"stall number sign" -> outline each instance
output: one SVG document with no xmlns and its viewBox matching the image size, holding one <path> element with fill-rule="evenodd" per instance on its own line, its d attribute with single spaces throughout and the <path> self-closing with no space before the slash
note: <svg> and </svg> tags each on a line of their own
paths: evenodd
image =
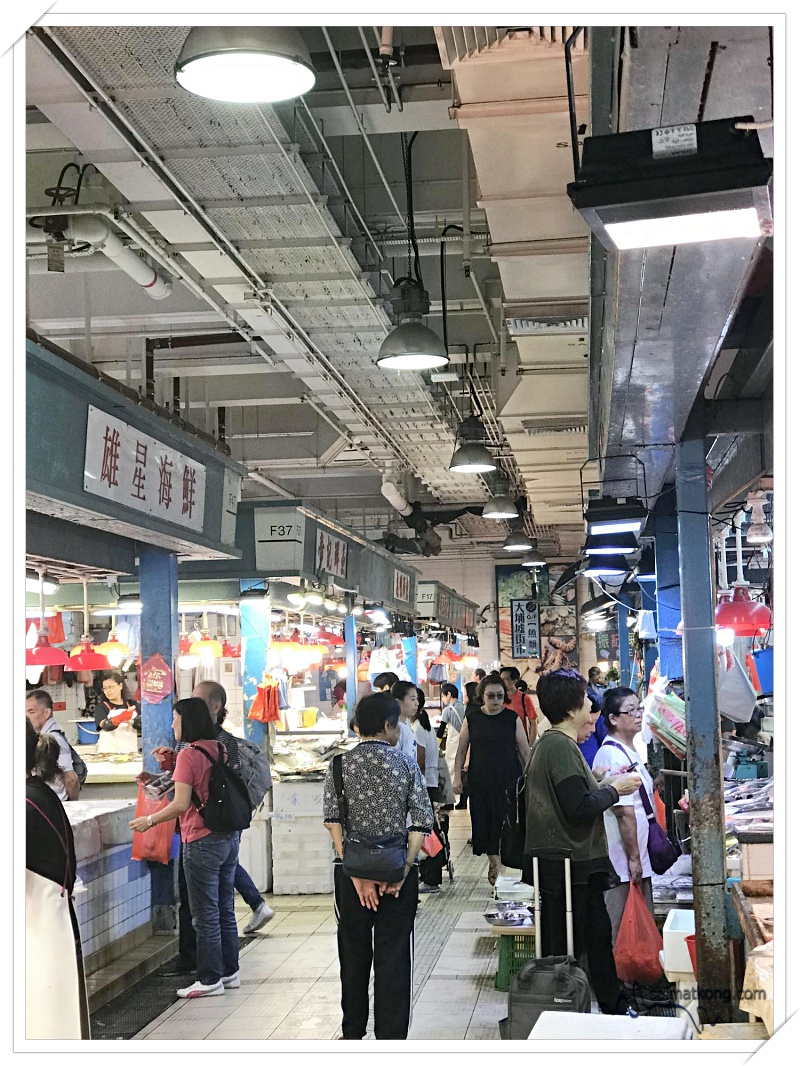
<svg viewBox="0 0 800 1066">
<path fill-rule="evenodd" d="M 298 573 L 303 570 L 303 560 L 305 541 L 305 517 L 298 514 L 297 509 L 281 508 L 261 508 L 254 511 L 254 527 L 257 570 L 268 573 L 276 573 L 290 571 Z"/>
<path fill-rule="evenodd" d="M 417 613 L 422 617 L 431 618 L 436 616 L 437 591 L 435 584 L 418 584 L 416 600 L 417 606 Z"/>
<path fill-rule="evenodd" d="M 511 599 L 512 659 L 540 658 L 540 644 L 539 607 L 537 601 Z"/>
<path fill-rule="evenodd" d="M 132 509 L 199 532 L 203 530 L 206 474 L 204 466 L 122 421 L 90 405 L 88 411 L 84 475 L 84 491 Z"/>
<path fill-rule="evenodd" d="M 652 129 L 651 133 L 653 159 L 664 158 L 697 154 L 697 132 L 695 124 L 685 124 Z"/>
<path fill-rule="evenodd" d="M 394 570 L 394 599 L 406 603 L 410 601 L 410 576 L 398 570 Z"/>
<path fill-rule="evenodd" d="M 345 541 L 333 536 L 325 530 L 320 528 L 317 532 L 316 544 L 315 571 L 318 573 L 322 572 L 334 577 L 347 578 L 347 569 L 348 546 Z"/>
</svg>

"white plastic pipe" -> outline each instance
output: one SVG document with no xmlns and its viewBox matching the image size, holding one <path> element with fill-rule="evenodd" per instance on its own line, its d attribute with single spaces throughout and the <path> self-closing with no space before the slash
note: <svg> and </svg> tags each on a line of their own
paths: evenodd
<svg viewBox="0 0 800 1066">
<path fill-rule="evenodd" d="M 746 584 L 744 577 L 743 566 L 742 539 L 742 527 L 746 516 L 744 511 L 740 510 L 734 517 L 733 521 L 735 529 L 736 546 L 737 584 L 742 585 Z"/>
<path fill-rule="evenodd" d="M 399 512 L 401 516 L 405 517 L 411 514 L 413 510 L 404 496 L 393 482 L 389 481 L 384 481 L 381 486 L 381 493 L 394 508 Z"/>
<path fill-rule="evenodd" d="M 384 57 L 391 57 L 393 52 L 393 27 L 387 26 L 381 27 L 381 37 L 380 41 L 379 54 Z"/>
<path fill-rule="evenodd" d="M 162 300 L 172 293 L 172 283 L 161 276 L 132 250 L 125 245 L 104 220 L 96 216 L 79 216 L 70 218 L 65 231 L 72 240 L 89 243 L 93 249 L 101 252 L 141 287 L 153 300 Z"/>
</svg>

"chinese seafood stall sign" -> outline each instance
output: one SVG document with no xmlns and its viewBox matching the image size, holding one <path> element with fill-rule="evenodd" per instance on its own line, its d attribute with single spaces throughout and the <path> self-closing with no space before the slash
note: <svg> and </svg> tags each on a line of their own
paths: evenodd
<svg viewBox="0 0 800 1066">
<path fill-rule="evenodd" d="M 511 599 L 512 658 L 518 659 L 529 658 L 540 658 L 539 606 L 534 600 Z"/>
<path fill-rule="evenodd" d="M 141 678 L 141 695 L 143 700 L 152 704 L 159 703 L 168 697 L 173 692 L 173 676 L 170 667 L 160 654 L 156 653 L 147 660 L 142 669 Z"/>
</svg>

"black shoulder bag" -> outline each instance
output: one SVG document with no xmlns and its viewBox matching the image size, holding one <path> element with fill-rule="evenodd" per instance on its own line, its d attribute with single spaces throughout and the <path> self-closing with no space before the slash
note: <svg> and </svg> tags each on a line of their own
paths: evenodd
<svg viewBox="0 0 800 1066">
<path fill-rule="evenodd" d="M 350 877 L 393 884 L 403 881 L 405 874 L 407 847 L 407 835 L 406 831 L 380 836 L 370 836 L 349 832 L 348 827 L 348 805 L 344 789 L 342 765 L 342 755 L 338 754 L 332 759 L 332 768 L 343 832 L 343 870 Z"/>
</svg>

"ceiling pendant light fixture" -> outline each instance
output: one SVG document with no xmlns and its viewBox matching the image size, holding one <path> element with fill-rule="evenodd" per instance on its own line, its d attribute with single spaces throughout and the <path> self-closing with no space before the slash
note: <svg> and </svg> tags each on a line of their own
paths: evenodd
<svg viewBox="0 0 800 1066">
<path fill-rule="evenodd" d="M 638 543 L 635 535 L 631 532 L 626 533 L 600 534 L 590 534 L 587 538 L 582 550 L 584 555 L 590 556 L 597 555 L 625 555 L 634 554 L 638 549 Z"/>
<path fill-rule="evenodd" d="M 547 565 L 546 560 L 542 554 L 537 550 L 538 546 L 538 542 L 536 538 L 531 538 L 532 547 L 531 551 L 527 551 L 521 560 L 521 566 L 528 568 L 540 568 Z"/>
<path fill-rule="evenodd" d="M 116 636 L 116 632 L 112 629 L 109 634 L 108 640 L 96 647 L 97 652 L 101 655 L 106 657 L 111 667 L 115 669 L 121 665 L 126 656 L 131 654 L 129 646 L 125 643 L 118 640 Z"/>
<path fill-rule="evenodd" d="M 637 537 L 641 532 L 647 518 L 647 511 L 639 499 L 635 497 L 622 498 L 598 497 L 589 500 L 584 516 L 586 521 L 589 535 L 634 533 Z"/>
<path fill-rule="evenodd" d="M 407 214 L 407 274 L 395 281 L 388 299 L 396 326 L 382 342 L 377 359 L 377 365 L 382 368 L 408 372 L 439 369 L 450 364 L 446 344 L 422 322 L 430 309 L 430 299 L 423 282 L 413 209 L 413 184 L 412 149 L 417 133 L 408 138 L 403 132 L 401 138 L 405 177 Z"/>
<path fill-rule="evenodd" d="M 510 553 L 525 553 L 533 551 L 534 544 L 531 538 L 521 529 L 511 532 L 506 538 L 502 546 L 503 550 Z"/>
<path fill-rule="evenodd" d="M 667 246 L 730 239 L 757 239 L 773 232 L 769 187 L 773 161 L 764 158 L 757 132 L 752 131 L 752 118 L 747 116 L 585 138 L 577 180 L 567 186 L 568 195 L 595 235 L 608 251 Z"/>
<path fill-rule="evenodd" d="M 32 683 L 37 683 L 44 668 L 48 666 L 67 666 L 69 658 L 64 651 L 49 644 L 45 610 L 44 568 L 38 570 L 40 605 L 40 625 L 37 635 L 37 644 L 32 648 L 26 649 L 26 677 Z"/>
<path fill-rule="evenodd" d="M 511 496 L 509 490 L 510 486 L 507 477 L 497 477 L 496 483 L 492 482 L 490 486 L 496 494 L 484 507 L 482 514 L 483 518 L 498 520 L 512 519 L 518 517 L 518 509 L 515 501 Z"/>
<path fill-rule="evenodd" d="M 449 467 L 451 472 L 465 474 L 488 473 L 497 470 L 497 462 L 483 443 L 486 437 L 484 425 L 477 415 L 471 415 L 461 422 L 457 430 L 457 445 Z"/>
<path fill-rule="evenodd" d="M 584 576 L 592 578 L 610 578 L 625 577 L 630 574 L 630 566 L 623 555 L 601 555 L 589 557 L 581 571 Z"/>
<path fill-rule="evenodd" d="M 314 86 L 315 76 L 309 52 L 297 28 L 283 26 L 217 27 L 193 27 L 187 36 L 175 67 L 175 79 L 181 87 L 196 95 L 219 101 L 244 104 L 271 103 L 293 99 L 306 93 Z"/>
</svg>

